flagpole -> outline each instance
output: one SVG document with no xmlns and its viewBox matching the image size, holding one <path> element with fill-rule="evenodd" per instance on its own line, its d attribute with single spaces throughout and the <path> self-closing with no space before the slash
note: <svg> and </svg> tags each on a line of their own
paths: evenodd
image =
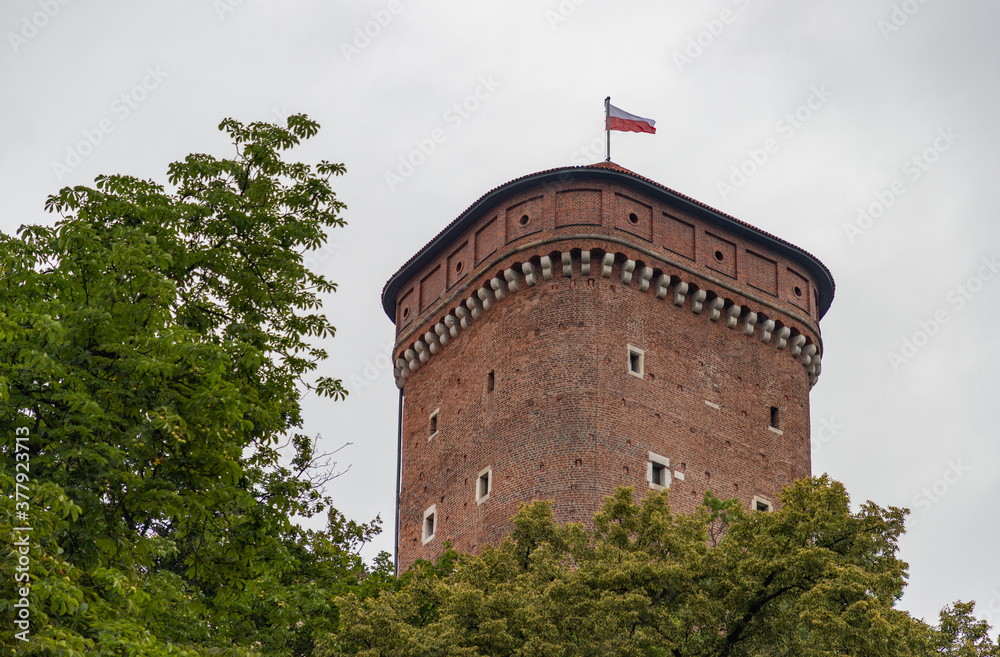
<svg viewBox="0 0 1000 657">
<path fill-rule="evenodd" d="M 610 96 L 605 98 L 605 105 L 606 115 L 605 119 L 606 139 L 606 162 L 610 162 Z"/>
</svg>

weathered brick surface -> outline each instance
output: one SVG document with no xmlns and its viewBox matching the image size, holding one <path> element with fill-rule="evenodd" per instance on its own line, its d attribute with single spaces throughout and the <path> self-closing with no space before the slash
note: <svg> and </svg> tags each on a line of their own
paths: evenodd
<svg viewBox="0 0 1000 657">
<path fill-rule="evenodd" d="M 673 478 L 670 488 L 673 507 L 681 512 L 693 510 L 707 490 L 750 503 L 755 495 L 776 503 L 778 490 L 792 480 L 810 475 L 808 375 L 798 357 L 761 341 L 759 329 L 750 335 L 692 311 L 690 293 L 681 307 L 674 305 L 672 291 L 664 300 L 638 288 L 638 273 L 646 265 L 761 313 L 820 345 L 815 283 L 801 264 L 672 206 L 615 184 L 590 180 L 525 190 L 485 209 L 473 226 L 400 289 L 397 299 L 397 357 L 482 285 L 508 268 L 551 254 L 572 250 L 573 277 L 564 277 L 559 256 L 553 257 L 554 275 L 499 302 L 406 379 L 403 421 L 403 466 L 400 505 L 400 568 L 405 570 L 416 558 L 434 558 L 447 540 L 462 552 L 503 539 L 520 502 L 549 498 L 559 521 L 588 521 L 614 487 L 633 486 L 638 495 L 650 490 L 646 478 L 649 451 L 670 458 L 670 471 L 683 473 L 683 479 Z M 592 261 L 590 276 L 581 275 L 580 249 L 617 254 L 611 277 L 602 277 L 599 257 Z M 627 344 L 645 350 L 643 379 L 628 374 Z M 476 503 L 476 474 L 492 466 L 493 488 L 487 500 Z M 422 544 L 423 511 L 434 503 L 437 511 L 435 539 Z M 623 262 L 637 261 L 632 283 L 621 283 Z M 769 429 L 771 406 L 778 407 L 780 435 Z M 430 440 L 429 413 L 439 409 L 436 436 Z M 495 385 L 488 391 L 488 374 L 493 371 Z"/>
</svg>

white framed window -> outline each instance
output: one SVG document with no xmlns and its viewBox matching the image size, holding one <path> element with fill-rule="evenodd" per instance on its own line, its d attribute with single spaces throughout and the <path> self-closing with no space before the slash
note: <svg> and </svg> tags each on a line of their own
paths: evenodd
<svg viewBox="0 0 1000 657">
<path fill-rule="evenodd" d="M 644 350 L 638 348 L 630 344 L 627 347 L 627 369 L 628 373 L 639 378 L 644 378 Z"/>
<path fill-rule="evenodd" d="M 437 527 L 436 505 L 432 505 L 423 513 L 422 534 L 422 541 L 424 545 L 434 539 Z"/>
<path fill-rule="evenodd" d="M 492 489 L 493 478 L 491 467 L 488 467 L 479 472 L 476 481 L 476 500 L 478 504 L 488 499 Z"/>
<path fill-rule="evenodd" d="M 440 408 L 437 408 L 429 414 L 429 431 L 428 440 L 431 440 L 439 435 L 439 416 Z"/>
<path fill-rule="evenodd" d="M 755 511 L 766 512 L 772 512 L 773 507 L 770 501 L 759 496 L 754 496 L 754 497 L 751 503 L 751 509 Z"/>
<path fill-rule="evenodd" d="M 649 452 L 649 460 L 647 463 L 647 474 L 646 478 L 650 488 L 656 490 L 662 490 L 670 487 L 671 482 L 670 463 L 668 458 L 660 455 L 653 452 Z"/>
</svg>

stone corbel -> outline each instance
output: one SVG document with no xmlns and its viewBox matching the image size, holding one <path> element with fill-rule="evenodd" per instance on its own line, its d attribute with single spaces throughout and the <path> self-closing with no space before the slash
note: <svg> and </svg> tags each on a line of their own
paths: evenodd
<svg viewBox="0 0 1000 657">
<path fill-rule="evenodd" d="M 743 324 L 744 328 L 743 333 L 748 336 L 753 334 L 754 327 L 757 322 L 758 318 L 757 313 L 751 311 L 744 316 L 744 320 Z"/>
<path fill-rule="evenodd" d="M 482 312 L 482 305 L 477 297 L 474 296 L 466 299 L 465 304 L 469 309 L 473 320 L 477 320 L 481 318 Z"/>
<path fill-rule="evenodd" d="M 728 308 L 726 312 L 727 318 L 727 328 L 735 328 L 738 322 L 738 318 L 743 309 L 739 305 L 734 304 Z"/>
<path fill-rule="evenodd" d="M 632 279 L 633 273 L 636 265 L 635 261 L 628 259 L 623 263 L 622 270 L 622 283 L 626 285 L 630 284 Z"/>
<path fill-rule="evenodd" d="M 456 338 L 459 336 L 461 328 L 463 328 L 459 318 L 454 314 L 450 314 L 444 317 L 444 325 L 448 328 L 451 338 Z"/>
<path fill-rule="evenodd" d="M 511 268 L 509 268 L 504 271 L 504 277 L 507 282 L 508 289 L 510 293 L 515 293 L 519 291 L 519 281 L 520 277 L 518 272 Z"/>
<path fill-rule="evenodd" d="M 810 343 L 805 346 L 802 351 L 802 364 L 805 366 L 809 366 L 813 360 L 813 358 L 817 351 L 817 347 L 814 343 Z"/>
<path fill-rule="evenodd" d="M 603 258 L 602 262 L 602 266 L 601 275 L 606 278 L 610 278 L 615 258 L 614 253 L 606 253 Z"/>
<path fill-rule="evenodd" d="M 468 309 L 464 306 L 459 305 L 454 311 L 455 315 L 458 319 L 462 329 L 468 329 L 472 322 L 472 317 L 471 317 Z"/>
<path fill-rule="evenodd" d="M 493 290 L 496 301 L 502 301 L 506 296 L 505 285 L 502 279 L 496 277 L 490 280 L 490 286 Z"/>
<path fill-rule="evenodd" d="M 428 346 L 431 354 L 436 355 L 440 350 L 440 342 L 436 333 L 428 331 L 424 336 L 424 341 Z"/>
<path fill-rule="evenodd" d="M 419 361 L 424 364 L 428 362 L 430 355 L 429 348 L 422 340 L 418 340 L 414 345 L 414 349 L 418 355 Z"/>
<path fill-rule="evenodd" d="M 534 286 L 536 282 L 536 271 L 534 265 L 529 262 L 524 262 L 521 267 L 525 278 L 525 284 L 529 286 Z"/>
<path fill-rule="evenodd" d="M 761 323 L 761 341 L 764 343 L 768 343 L 771 339 L 773 331 L 775 327 L 775 322 L 769 319 Z"/>
<path fill-rule="evenodd" d="M 776 333 L 777 341 L 776 345 L 777 349 L 782 350 L 786 347 L 787 341 L 791 331 L 789 327 L 783 327 Z"/>
<path fill-rule="evenodd" d="M 689 284 L 686 282 L 679 282 L 674 287 L 674 305 L 681 306 L 684 304 L 685 297 L 689 289 Z"/>
<path fill-rule="evenodd" d="M 450 338 L 450 332 L 448 326 L 444 323 L 438 323 L 434 328 L 435 332 L 438 336 L 439 341 L 442 346 L 446 346 L 449 342 Z"/>
<path fill-rule="evenodd" d="M 488 311 L 492 309 L 495 300 L 493 292 L 491 288 L 482 287 L 477 291 L 477 295 L 482 303 L 483 310 Z"/>
<path fill-rule="evenodd" d="M 802 334 L 798 334 L 793 338 L 791 340 L 791 347 L 790 354 L 794 357 L 799 355 L 802 351 L 802 347 L 805 343 L 806 339 L 806 336 Z"/>
<path fill-rule="evenodd" d="M 692 296 L 692 312 L 696 314 L 700 314 L 703 308 L 704 302 L 707 296 L 707 292 L 704 290 L 697 290 Z"/>
<path fill-rule="evenodd" d="M 662 274 L 655 280 L 655 296 L 659 299 L 664 299 L 667 295 L 671 279 L 670 275 L 666 274 Z"/>
<path fill-rule="evenodd" d="M 588 249 L 581 252 L 581 276 L 589 276 L 591 272 L 591 253 Z"/>
<path fill-rule="evenodd" d="M 420 362 L 418 358 L 417 353 L 412 349 L 407 349 L 404 353 L 404 357 L 408 363 L 409 369 L 411 373 L 416 372 L 420 366 Z"/>
<path fill-rule="evenodd" d="M 562 272 L 563 276 L 567 278 L 571 278 L 573 274 L 572 269 L 572 260 L 571 253 L 568 251 L 561 253 L 562 268 Z"/>
<path fill-rule="evenodd" d="M 553 280 L 553 270 L 551 257 L 547 255 L 540 257 L 541 274 L 544 280 L 549 281 Z"/>
<path fill-rule="evenodd" d="M 709 319 L 712 321 L 717 321 L 721 315 L 721 311 L 725 303 L 723 298 L 719 297 L 715 297 L 707 304 L 710 311 Z"/>
<path fill-rule="evenodd" d="M 643 267 L 639 274 L 639 291 L 646 291 L 649 287 L 652 276 L 654 272 L 651 267 Z"/>
</svg>

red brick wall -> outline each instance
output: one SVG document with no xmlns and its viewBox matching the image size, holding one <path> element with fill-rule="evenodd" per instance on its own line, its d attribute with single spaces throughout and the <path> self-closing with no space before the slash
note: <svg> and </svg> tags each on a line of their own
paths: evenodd
<svg viewBox="0 0 1000 657">
<path fill-rule="evenodd" d="M 628 485 L 645 495 L 649 451 L 670 458 L 670 471 L 684 473 L 670 485 L 674 509 L 692 511 L 708 488 L 723 498 L 738 497 L 750 504 L 755 495 L 774 502 L 782 485 L 810 474 L 808 372 L 789 349 L 762 342 L 759 325 L 750 336 L 720 320 L 710 322 L 708 308 L 695 315 L 689 293 L 680 308 L 673 303 L 673 288 L 664 300 L 654 296 L 654 284 L 639 292 L 639 271 L 647 265 L 762 314 L 819 344 L 814 284 L 800 264 L 679 209 L 620 185 L 589 181 L 533 189 L 501 200 L 401 289 L 397 299 L 397 357 L 479 288 L 506 269 L 554 252 L 573 251 L 573 277 L 564 278 L 559 258 L 553 258 L 553 280 L 526 286 L 494 306 L 405 380 L 399 562 L 403 571 L 417 558 L 434 558 L 447 540 L 462 552 L 502 539 L 520 502 L 549 498 L 559 521 L 588 521 L 614 487 Z M 476 477 L 485 467 L 492 467 L 493 489 L 487 501 L 476 504 Z M 425 545 L 421 541 L 424 509 L 436 504 L 436 538 Z M 645 351 L 642 380 L 627 372 L 629 344 Z M 598 250 L 618 254 L 611 276 L 603 278 Z M 579 249 L 595 251 L 589 276 L 582 276 Z M 630 284 L 622 284 L 622 265 L 628 259 L 638 262 Z M 771 406 L 779 408 L 781 435 L 768 429 Z M 429 413 L 438 410 L 438 434 L 430 441 Z M 495 390 L 487 391 L 488 372 L 494 371 Z"/>
</svg>

